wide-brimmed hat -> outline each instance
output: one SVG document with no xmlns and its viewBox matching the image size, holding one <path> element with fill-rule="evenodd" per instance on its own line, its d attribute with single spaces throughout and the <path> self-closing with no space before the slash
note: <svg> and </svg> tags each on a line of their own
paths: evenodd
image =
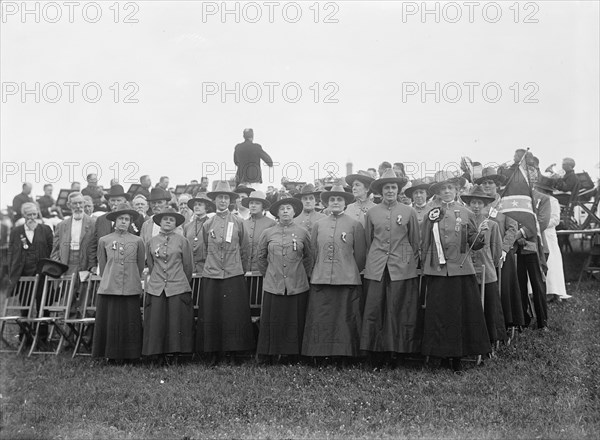
<svg viewBox="0 0 600 440">
<path fill-rule="evenodd" d="M 123 186 L 119 184 L 116 184 L 112 186 L 109 190 L 104 196 L 108 201 L 110 198 L 119 197 L 123 197 L 127 200 L 129 201 L 131 197 L 131 195 L 125 192 Z"/>
<path fill-rule="evenodd" d="M 253 188 L 244 186 L 245 185 L 238 185 L 234 190 L 235 193 L 240 194 L 246 194 L 246 196 L 250 196 L 251 193 L 255 191 Z"/>
<path fill-rule="evenodd" d="M 161 213 L 155 214 L 152 218 L 155 224 L 160 225 L 162 218 L 166 216 L 170 216 L 176 218 L 176 226 L 179 226 L 185 222 L 185 218 L 182 214 L 178 213 L 175 209 L 171 207 L 166 207 Z"/>
<path fill-rule="evenodd" d="M 111 221 L 115 221 L 118 217 L 125 214 L 129 214 L 131 217 L 131 223 L 138 219 L 139 215 L 137 211 L 132 209 L 128 203 L 123 203 L 118 205 L 116 210 L 107 214 L 106 218 Z"/>
<path fill-rule="evenodd" d="M 249 202 L 254 201 L 262 203 L 263 209 L 264 210 L 269 209 L 270 203 L 266 198 L 266 196 L 264 192 L 260 191 L 254 191 L 250 193 L 249 197 L 246 198 L 241 201 L 241 203 L 244 207 L 249 208 Z"/>
<path fill-rule="evenodd" d="M 303 196 L 313 195 L 316 199 L 322 191 L 317 190 L 313 184 L 309 183 L 302 187 L 299 193 L 293 195 L 293 197 L 298 199 L 301 200 Z"/>
<path fill-rule="evenodd" d="M 234 201 L 239 197 L 238 193 L 232 191 L 228 182 L 224 181 L 219 181 L 213 191 L 207 193 L 207 196 L 213 200 L 215 200 L 217 196 L 221 194 L 230 196 L 230 202 Z"/>
<path fill-rule="evenodd" d="M 393 170 L 394 169 L 386 169 L 379 179 L 374 180 L 370 186 L 370 190 L 380 195 L 384 185 L 390 183 L 396 183 L 398 186 L 398 191 L 400 191 L 404 185 L 405 186 L 408 181 L 408 179 L 404 177 L 398 177 Z"/>
<path fill-rule="evenodd" d="M 58 278 L 64 274 L 69 268 L 69 266 L 60 262 L 46 258 L 38 260 L 37 267 L 37 272 L 41 274 L 49 276 L 54 278 Z"/>
<path fill-rule="evenodd" d="M 303 210 L 303 205 L 301 201 L 296 198 L 291 197 L 289 198 L 284 198 L 279 200 L 275 202 L 270 206 L 269 211 L 275 218 L 279 218 L 278 217 L 279 206 L 287 204 L 291 205 L 294 209 L 294 218 L 299 216 Z"/>
<path fill-rule="evenodd" d="M 151 191 L 150 195 L 147 199 L 148 202 L 155 202 L 163 200 L 168 201 L 170 201 L 172 197 L 171 193 L 161 188 L 156 187 L 151 189 Z"/>
<path fill-rule="evenodd" d="M 352 187 L 354 181 L 358 180 L 364 184 L 368 190 L 371 184 L 375 179 L 366 171 L 360 170 L 355 174 L 351 174 L 345 177 L 346 184 Z"/>
<path fill-rule="evenodd" d="M 343 197 L 346 203 L 346 206 L 354 201 L 354 196 L 344 190 L 344 187 L 340 184 L 334 184 L 330 190 L 322 192 L 320 195 L 321 202 L 325 208 L 329 203 L 329 198 L 332 196 L 338 196 Z"/>
<path fill-rule="evenodd" d="M 461 195 L 460 197 L 467 205 L 474 199 L 482 200 L 485 205 L 489 204 L 495 200 L 495 197 L 489 195 L 485 193 L 480 185 L 474 185 L 471 190 L 468 194 Z"/>
<path fill-rule="evenodd" d="M 439 171 L 435 173 L 434 179 L 434 183 L 431 185 L 430 190 L 433 194 L 437 193 L 441 185 L 448 183 L 454 184 L 460 188 L 466 184 L 466 179 L 458 174 L 458 172 L 448 171 Z"/>
<path fill-rule="evenodd" d="M 552 192 L 555 190 L 554 185 L 554 180 L 548 177 L 541 175 L 538 177 L 538 181 L 534 184 L 535 188 L 541 189 L 547 191 Z"/>
<path fill-rule="evenodd" d="M 431 197 L 431 193 L 430 189 L 431 187 L 431 183 L 428 183 L 426 179 L 416 179 L 411 182 L 411 186 L 404 191 L 404 193 L 408 198 L 412 199 L 413 193 L 417 190 L 425 190 L 427 193 L 427 197 Z"/>
<path fill-rule="evenodd" d="M 187 205 L 192 211 L 196 202 L 201 202 L 205 204 L 207 213 L 216 211 L 216 206 L 213 201 L 205 197 L 195 197 L 189 200 L 188 199 Z"/>
<path fill-rule="evenodd" d="M 498 173 L 497 169 L 494 167 L 487 167 L 482 170 L 482 177 L 475 179 L 474 183 L 479 185 L 488 180 L 492 180 L 499 186 L 503 185 L 506 181 L 506 177 Z"/>
</svg>

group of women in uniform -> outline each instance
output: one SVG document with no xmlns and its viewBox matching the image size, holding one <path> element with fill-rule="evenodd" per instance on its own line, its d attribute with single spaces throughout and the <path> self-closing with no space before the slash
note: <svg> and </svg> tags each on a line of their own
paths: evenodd
<svg viewBox="0 0 600 440">
<path fill-rule="evenodd" d="M 494 199 L 478 186 L 460 202 L 457 197 L 462 178 L 446 173 L 437 173 L 433 185 L 414 184 L 410 195 L 436 194 L 436 202 L 416 203 L 414 207 L 398 202 L 398 195 L 408 181 L 388 169 L 378 180 L 359 172 L 344 179 L 353 192 L 347 192 L 341 184 L 318 194 L 327 214 L 312 224 L 310 231 L 295 220 L 303 211 L 302 199 L 314 193 L 281 199 L 271 204 L 259 190 L 243 201 L 253 215 L 244 221 L 228 209 L 239 195 L 222 182 L 205 198 L 193 198 L 187 202 L 194 214 L 181 235 L 173 231 L 186 219 L 170 207 L 152 218 L 161 232 L 146 243 L 126 230 L 138 214 L 125 206 L 110 214 L 117 230 L 99 240 L 100 285 L 93 350 L 95 357 L 125 359 L 197 352 L 207 354 L 213 366 L 226 356 L 235 361 L 237 353 L 255 351 L 261 361 L 272 362 L 285 358 L 296 360 L 301 356 L 342 363 L 366 354 L 375 367 L 387 361 L 402 363 L 411 355 L 434 356 L 455 370 L 461 369 L 461 357 L 490 353 L 494 342 L 505 339 L 505 319 L 495 269 L 511 247 L 503 242 L 506 226 L 495 217 L 489 222 L 485 208 Z M 245 275 L 256 273 L 262 276 L 263 299 L 258 339 L 253 332 Z M 198 296 L 198 320 L 194 322 L 191 281 L 193 272 L 201 275 Z M 142 323 L 139 301 L 144 260 L 149 270 Z M 382 196 L 381 204 L 373 204 L 366 196 L 370 190 Z M 485 278 L 485 314 L 480 295 L 481 277 Z M 267 210 L 278 222 L 260 220 Z M 485 275 L 476 271 L 476 267 L 485 267 Z M 216 211 L 209 219 L 207 211 Z"/>
</svg>

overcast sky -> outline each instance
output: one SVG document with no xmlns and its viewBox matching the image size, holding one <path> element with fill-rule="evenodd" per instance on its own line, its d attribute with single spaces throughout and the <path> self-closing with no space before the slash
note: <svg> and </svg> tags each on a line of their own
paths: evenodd
<svg viewBox="0 0 600 440">
<path fill-rule="evenodd" d="M 44 181 L 54 181 L 55 192 L 100 166 L 100 183 L 106 186 L 117 175 L 126 188 L 142 174 L 150 174 L 154 185 L 160 175 L 169 175 L 172 185 L 208 176 L 211 180 L 230 176 L 234 170 L 232 153 L 245 127 L 253 127 L 256 139 L 278 164 L 271 178 L 278 183 L 285 172 L 290 179 L 309 181 L 326 175 L 328 170 L 344 176 L 346 162 L 352 162 L 355 170 L 376 167 L 382 160 L 410 163 L 408 170 L 422 176 L 466 156 L 483 163 L 509 161 L 515 149 L 529 146 L 543 168 L 569 155 L 594 178 L 598 176 L 599 148 L 599 2 L 593 1 L 498 3 L 482 2 L 471 10 L 467 2 L 426 3 L 430 12 L 423 15 L 422 2 L 280 2 L 228 3 L 225 16 L 221 2 L 170 1 L 124 2 L 111 9 L 112 2 L 82 2 L 71 10 L 63 2 L 47 3 L 29 2 L 30 12 L 24 15 L 20 2 L 2 2 L 0 70 L 2 85 L 1 123 L 2 205 L 10 204 L 24 180 L 33 181 L 35 195 L 41 195 Z"/>
</svg>

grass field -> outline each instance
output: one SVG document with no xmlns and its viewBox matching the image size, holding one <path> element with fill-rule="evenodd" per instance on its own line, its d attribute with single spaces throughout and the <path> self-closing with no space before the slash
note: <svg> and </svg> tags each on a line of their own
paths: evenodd
<svg viewBox="0 0 600 440">
<path fill-rule="evenodd" d="M 598 281 L 588 281 L 576 292 L 570 284 L 571 301 L 549 304 L 550 332 L 524 331 L 513 345 L 502 347 L 496 360 L 487 360 L 483 367 L 469 366 L 461 376 L 432 365 L 424 368 L 419 364 L 376 372 L 360 366 L 339 369 L 328 367 L 319 369 L 304 365 L 259 366 L 249 361 L 240 366 L 220 366 L 210 369 L 205 364 L 195 362 L 166 367 L 143 365 L 105 365 L 86 358 L 71 359 L 69 355 L 27 358 L 8 355 L 2 357 L 0 437 L 5 438 L 297 438 L 524 438 L 598 438 L 600 434 L 600 297 Z M 566 260 L 567 266 L 577 267 L 581 260 Z"/>
</svg>

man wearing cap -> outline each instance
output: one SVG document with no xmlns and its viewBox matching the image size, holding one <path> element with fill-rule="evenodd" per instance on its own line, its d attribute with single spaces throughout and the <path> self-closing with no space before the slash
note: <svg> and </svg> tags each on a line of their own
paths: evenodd
<svg viewBox="0 0 600 440">
<path fill-rule="evenodd" d="M 567 192 L 571 192 L 576 189 L 579 185 L 579 181 L 574 171 L 575 163 L 574 159 L 568 157 L 563 159 L 562 164 L 562 168 L 565 172 L 564 176 L 560 177 L 554 184 L 554 188 L 560 191 Z"/>
<path fill-rule="evenodd" d="M 150 197 L 148 201 L 152 210 L 153 215 L 158 214 L 168 207 L 172 197 L 171 193 L 159 187 L 154 187 L 151 191 Z M 160 227 L 152 219 L 152 217 L 142 224 L 140 235 L 146 245 L 152 237 L 159 235 Z M 180 225 L 175 228 L 175 233 L 183 234 L 183 229 Z"/>
<path fill-rule="evenodd" d="M 273 162 L 271 158 L 263 149 L 261 145 L 253 143 L 254 135 L 253 129 L 248 128 L 243 131 L 244 142 L 236 145 L 234 152 L 234 162 L 237 167 L 236 177 L 235 178 L 237 185 L 241 185 L 262 184 L 262 173 L 260 165 L 261 158 L 269 167 L 273 167 Z"/>
<path fill-rule="evenodd" d="M 202 231 L 206 255 L 206 260 L 202 276 L 202 286 L 200 290 L 198 327 L 197 325 L 196 351 L 211 353 L 211 365 L 217 364 L 222 353 L 229 352 L 234 363 L 236 352 L 254 349 L 254 343 L 246 281 L 244 277 L 247 262 L 245 246 L 245 227 L 243 221 L 229 211 L 229 204 L 238 197 L 238 193 L 232 192 L 227 182 L 220 181 L 214 191 L 207 193 L 214 202 L 218 212 L 203 225 Z"/>
<path fill-rule="evenodd" d="M 300 192 L 294 195 L 293 197 L 299 199 L 303 205 L 303 210 L 301 214 L 294 219 L 294 223 L 306 229 L 310 233 L 314 224 L 319 220 L 326 217 L 326 215 L 318 212 L 315 210 L 316 202 L 316 198 L 319 197 L 320 191 L 316 190 L 314 185 L 309 183 L 303 186 Z"/>
<path fill-rule="evenodd" d="M 384 353 L 395 353 L 396 361 L 401 362 L 405 354 L 419 352 L 421 348 L 422 329 L 419 323 L 420 309 L 417 267 L 419 252 L 419 226 L 416 213 L 412 208 L 397 201 L 398 193 L 407 182 L 406 178 L 398 178 L 392 169 L 387 169 L 382 176 L 371 184 L 371 190 L 383 195 L 383 202 L 367 211 L 365 232 L 368 252 L 365 270 L 365 279 L 369 279 L 364 311 L 360 344 L 361 350 L 369 351 L 377 367 L 381 364 Z"/>
<path fill-rule="evenodd" d="M 371 184 L 375 179 L 371 177 L 369 173 L 365 171 L 359 170 L 357 174 L 353 174 L 346 176 L 345 181 L 352 189 L 352 193 L 355 199 L 354 202 L 348 205 L 345 211 L 346 215 L 360 222 L 364 228 L 365 225 L 365 216 L 368 210 L 377 205 L 369 198 L 369 189 Z"/>
<path fill-rule="evenodd" d="M 275 225 L 276 221 L 264 215 L 264 211 L 268 209 L 271 205 L 266 199 L 266 195 L 261 191 L 253 191 L 249 197 L 243 199 L 241 204 L 249 210 L 249 217 L 244 222 L 245 230 L 247 235 L 246 248 L 246 256 L 248 259 L 246 266 L 248 272 L 258 272 L 258 252 L 259 240 L 263 231 Z"/>
<path fill-rule="evenodd" d="M 206 258 L 202 229 L 204 224 L 209 218 L 207 214 L 216 210 L 216 206 L 210 199 L 202 197 L 196 197 L 191 199 L 187 202 L 189 208 L 193 214 L 189 222 L 184 227 L 184 236 L 187 238 L 191 245 L 194 258 L 194 267 L 193 274 L 202 275 Z"/>
<path fill-rule="evenodd" d="M 406 189 L 404 192 L 405 196 L 412 201 L 411 205 L 416 212 L 419 225 L 421 225 L 425 216 L 432 207 L 428 202 L 428 200 L 431 196 L 430 189 L 429 191 L 431 185 L 427 183 L 424 179 L 417 179 L 412 182 L 411 187 Z"/>
</svg>

